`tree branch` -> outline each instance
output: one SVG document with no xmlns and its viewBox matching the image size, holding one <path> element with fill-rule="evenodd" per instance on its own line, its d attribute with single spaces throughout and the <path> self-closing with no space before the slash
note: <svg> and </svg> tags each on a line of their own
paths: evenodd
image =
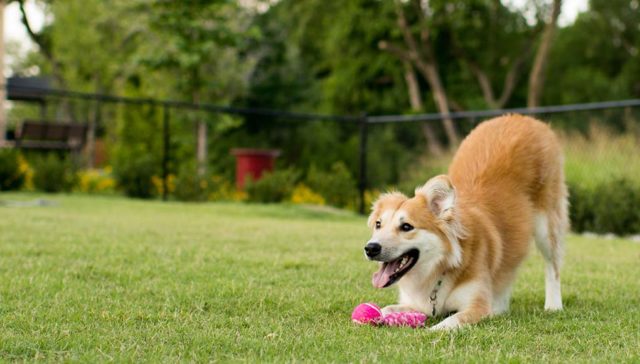
<svg viewBox="0 0 640 364">
<path fill-rule="evenodd" d="M 49 44 L 46 40 L 42 35 L 35 32 L 33 30 L 27 16 L 25 6 L 25 0 L 18 0 L 20 12 L 21 12 L 21 21 L 25 27 L 26 31 L 33 42 L 37 44 L 47 58 L 51 60 L 52 56 L 51 50 Z"/>
<path fill-rule="evenodd" d="M 499 108 L 496 101 L 490 80 L 486 73 L 480 68 L 478 64 L 466 58 L 464 58 L 465 61 L 474 75 L 476 76 L 484 98 L 488 105 L 492 108 Z"/>
<path fill-rule="evenodd" d="M 491 82 L 486 72 L 482 70 L 479 64 L 472 60 L 463 49 L 458 46 L 456 41 L 454 37 L 453 46 L 453 52 L 467 65 L 471 72 L 476 78 L 480 87 L 483 97 L 485 101 L 490 108 L 498 108 Z"/>
<path fill-rule="evenodd" d="M 423 112 L 424 110 L 422 95 L 417 77 L 414 69 L 410 62 L 404 60 L 403 64 L 405 72 L 405 79 L 409 95 L 411 107 L 413 112 Z M 437 135 L 429 122 L 422 122 L 422 131 L 427 143 L 427 148 L 432 155 L 439 156 L 443 154 L 443 148 L 437 137 Z"/>
<path fill-rule="evenodd" d="M 522 67 L 524 65 L 525 61 L 530 55 L 533 49 L 534 42 L 535 36 L 533 36 L 525 45 L 517 58 L 515 59 L 505 77 L 501 96 L 497 101 L 498 108 L 504 107 L 510 98 L 514 90 L 521 73 Z"/>
<path fill-rule="evenodd" d="M 425 15 L 425 10 L 422 6 L 422 0 L 413 0 L 412 3 L 418 16 L 420 23 L 420 39 L 423 44 L 428 45 L 430 38 L 430 32 L 426 16 Z"/>
<path fill-rule="evenodd" d="M 417 59 L 420 52 L 414 37 L 408 25 L 402 5 L 399 0 L 395 0 L 395 7 L 397 15 L 397 22 L 399 27 L 401 31 L 405 42 L 411 52 L 415 53 Z"/>
<path fill-rule="evenodd" d="M 385 40 L 381 40 L 378 44 L 379 49 L 386 51 L 394 55 L 404 61 L 413 62 L 417 61 L 418 56 L 413 52 L 402 47 L 391 43 Z"/>
<path fill-rule="evenodd" d="M 528 107 L 537 107 L 540 103 L 540 97 L 544 87 L 545 75 L 545 70 L 550 49 L 557 26 L 557 22 L 561 9 L 562 0 L 553 0 L 552 11 L 550 19 L 546 24 L 538 50 L 536 54 L 534 62 L 529 79 L 529 86 L 527 104 Z"/>
</svg>

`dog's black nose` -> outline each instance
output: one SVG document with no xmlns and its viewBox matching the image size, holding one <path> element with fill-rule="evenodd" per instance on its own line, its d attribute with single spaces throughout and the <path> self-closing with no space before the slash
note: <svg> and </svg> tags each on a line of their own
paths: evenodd
<svg viewBox="0 0 640 364">
<path fill-rule="evenodd" d="M 382 248 L 380 244 L 375 242 L 371 242 L 366 245 L 364 249 L 367 256 L 371 258 L 372 258 L 380 254 Z"/>
</svg>

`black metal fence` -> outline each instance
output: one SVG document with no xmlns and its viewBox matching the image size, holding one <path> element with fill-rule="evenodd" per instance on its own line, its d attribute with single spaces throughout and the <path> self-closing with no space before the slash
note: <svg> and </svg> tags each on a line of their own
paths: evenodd
<svg viewBox="0 0 640 364">
<path fill-rule="evenodd" d="M 94 128 L 99 128 L 104 121 L 107 106 L 116 107 L 123 105 L 142 107 L 152 110 L 155 117 L 161 113 L 160 131 L 161 135 L 161 165 L 163 186 L 162 190 L 163 200 L 168 198 L 169 165 L 172 140 L 172 117 L 180 113 L 190 113 L 194 112 L 212 115 L 234 115 L 242 117 L 266 120 L 278 119 L 293 122 L 326 122 L 345 123 L 351 125 L 358 136 L 358 151 L 357 160 L 358 168 L 359 212 L 365 212 L 365 191 L 370 186 L 368 176 L 368 155 L 371 148 L 368 144 L 370 133 L 381 127 L 398 127 L 405 124 L 416 125 L 423 123 L 432 123 L 436 126 L 444 117 L 440 114 L 401 115 L 369 115 L 364 112 L 358 115 L 334 115 L 292 112 L 267 109 L 244 108 L 203 103 L 196 103 L 148 98 L 139 98 L 30 87 L 19 87 L 8 85 L 8 95 L 32 95 L 15 101 L 36 101 L 41 119 L 56 119 L 55 115 L 51 116 L 52 110 L 46 106 L 51 103 L 64 101 L 73 104 L 77 120 L 92 122 Z M 454 121 L 459 130 L 463 135 L 484 119 L 509 113 L 535 115 L 542 119 L 558 125 L 579 125 L 578 129 L 585 129 L 594 116 L 603 124 L 615 119 L 615 125 L 629 124 L 640 125 L 640 99 L 526 108 L 453 112 L 447 116 Z M 13 124 L 21 120 L 12 120 Z"/>
</svg>

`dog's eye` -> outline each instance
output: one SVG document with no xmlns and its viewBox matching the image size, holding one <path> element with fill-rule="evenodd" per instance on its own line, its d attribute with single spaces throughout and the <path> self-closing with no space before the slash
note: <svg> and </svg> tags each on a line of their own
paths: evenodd
<svg viewBox="0 0 640 364">
<path fill-rule="evenodd" d="M 401 230 L 405 232 L 407 232 L 413 230 L 414 228 L 413 226 L 407 223 L 403 223 L 400 227 Z"/>
<path fill-rule="evenodd" d="M 376 221 L 375 226 L 376 229 L 380 229 L 381 225 L 381 222 L 380 221 Z"/>
</svg>

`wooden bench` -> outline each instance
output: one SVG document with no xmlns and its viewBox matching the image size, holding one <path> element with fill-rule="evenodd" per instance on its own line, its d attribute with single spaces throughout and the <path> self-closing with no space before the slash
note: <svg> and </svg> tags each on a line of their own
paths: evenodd
<svg viewBox="0 0 640 364">
<path fill-rule="evenodd" d="M 15 140 L 16 148 L 27 149 L 56 150 L 66 150 L 74 152 L 80 151 L 84 147 L 86 140 L 87 126 L 83 124 L 73 123 L 54 123 L 38 121 L 25 120 L 22 124 L 16 131 Z"/>
</svg>

